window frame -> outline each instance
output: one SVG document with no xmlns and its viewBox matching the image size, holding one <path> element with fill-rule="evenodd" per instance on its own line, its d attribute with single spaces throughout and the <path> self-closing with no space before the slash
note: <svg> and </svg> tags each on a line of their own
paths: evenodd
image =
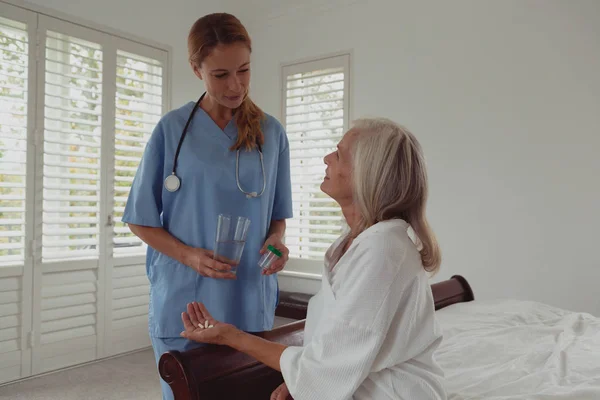
<svg viewBox="0 0 600 400">
<path fill-rule="evenodd" d="M 310 57 L 282 63 L 280 65 L 280 91 L 280 119 L 283 126 L 286 127 L 287 76 L 293 74 L 311 72 L 315 70 L 329 68 L 343 68 L 344 72 L 344 122 L 343 133 L 348 130 L 353 118 L 353 72 L 352 63 L 354 54 L 352 50 L 343 50 L 314 57 Z M 290 257 L 284 269 L 279 274 L 286 277 L 291 277 L 320 280 L 322 275 L 323 260 L 307 259 Z"/>
</svg>

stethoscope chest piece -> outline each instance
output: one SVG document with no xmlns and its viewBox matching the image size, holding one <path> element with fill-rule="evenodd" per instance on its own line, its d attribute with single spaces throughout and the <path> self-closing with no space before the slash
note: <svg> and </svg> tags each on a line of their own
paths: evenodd
<svg viewBox="0 0 600 400">
<path fill-rule="evenodd" d="M 180 179 L 174 174 L 170 174 L 165 180 L 164 185 L 167 191 L 172 192 L 174 192 L 178 190 L 180 186 Z"/>
</svg>

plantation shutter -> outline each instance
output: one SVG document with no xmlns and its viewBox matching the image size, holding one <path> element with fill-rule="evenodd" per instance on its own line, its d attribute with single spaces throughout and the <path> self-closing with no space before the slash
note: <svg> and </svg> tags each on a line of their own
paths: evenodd
<svg viewBox="0 0 600 400">
<path fill-rule="evenodd" d="M 32 355 L 32 373 L 37 374 L 97 359 L 103 338 L 103 319 L 98 317 L 104 314 L 104 295 L 103 276 L 106 268 L 100 266 L 100 246 L 101 150 L 103 99 L 104 59 L 106 55 L 102 46 L 105 38 L 99 32 L 54 18 L 40 15 L 38 28 L 39 42 L 39 113 L 43 112 L 43 140 L 38 148 L 42 153 L 38 161 L 38 184 L 41 200 L 36 206 L 41 221 L 40 250 L 34 271 Z"/>
<path fill-rule="evenodd" d="M 107 33 L 99 27 L 90 28 L 81 22 L 71 22 L 0 1 L 0 384 L 150 346 L 147 326 L 149 284 L 145 269 L 145 247 L 120 221 L 131 183 L 149 137 L 161 116 L 169 107 L 169 52 L 159 44 L 145 44 L 143 39 L 129 39 L 118 33 Z"/>
<path fill-rule="evenodd" d="M 147 143 L 151 134 L 165 110 L 166 89 L 165 82 L 167 58 L 164 52 L 141 46 L 127 46 L 123 42 L 117 51 L 116 92 L 115 99 L 114 178 L 112 184 L 114 191 L 112 210 L 115 222 L 112 238 L 112 243 L 114 259 L 111 279 L 107 281 L 107 288 L 112 294 L 110 298 L 110 317 L 106 324 L 111 334 L 106 338 L 110 343 L 109 354 L 116 354 L 127 351 L 131 351 L 151 345 L 148 332 L 148 306 L 150 285 L 146 275 L 145 256 L 147 246 L 136 236 L 131 233 L 129 227 L 121 221 L 131 185 Z"/>
<path fill-rule="evenodd" d="M 100 158 L 101 136 L 102 80 L 102 51 L 100 45 L 53 31 L 47 31 L 46 44 L 44 157 L 43 176 L 43 236 L 42 257 L 44 262 L 52 262 L 77 259 L 97 259 L 99 254 Z"/>
<path fill-rule="evenodd" d="M 31 99 L 35 100 L 35 75 L 31 74 L 31 66 L 35 64 L 31 43 L 36 29 L 36 18 L 34 14 L 4 3 L 0 3 L 0 76 L 0 384 L 28 376 L 31 368 L 31 353 L 26 344 L 27 335 L 31 328 L 31 279 L 32 264 L 28 252 L 28 237 L 31 233 L 32 224 L 29 203 L 33 192 L 27 183 L 32 175 L 28 167 L 34 159 L 29 152 L 28 133 L 30 126 L 32 104 Z"/>
<path fill-rule="evenodd" d="M 115 257 L 120 257 L 134 255 L 144 255 L 147 247 L 137 236 L 133 235 L 128 227 L 121 220 L 132 182 L 146 145 L 151 133 L 161 117 L 163 108 L 163 67 L 160 61 L 118 50 L 117 55 L 117 79 L 116 106 L 115 146 L 114 209 L 115 222 L 113 244 L 114 248 L 113 252 Z"/>
<path fill-rule="evenodd" d="M 0 17 L 0 177 L 0 267 L 14 265 L 23 265 L 25 257 L 25 227 L 27 151 L 27 113 L 28 91 L 28 54 L 29 50 L 27 26 L 23 23 Z"/>
<path fill-rule="evenodd" d="M 334 240 L 340 235 L 342 227 L 342 215 L 339 206 L 319 189 L 325 174 L 324 156 L 335 150 L 348 125 L 348 56 L 344 55 L 325 59 L 286 66 L 283 71 L 285 104 L 283 114 L 290 145 L 291 171 L 294 217 L 288 224 L 285 241 L 290 251 L 290 258 L 322 259 L 326 251 Z"/>
</svg>

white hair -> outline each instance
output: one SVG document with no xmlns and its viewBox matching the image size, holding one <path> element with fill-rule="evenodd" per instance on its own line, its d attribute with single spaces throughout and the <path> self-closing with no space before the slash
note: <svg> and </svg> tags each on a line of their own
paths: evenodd
<svg viewBox="0 0 600 400">
<path fill-rule="evenodd" d="M 365 118 L 354 121 L 352 130 L 357 133 L 352 148 L 352 177 L 354 189 L 353 197 L 360 216 L 357 230 L 352 233 L 354 237 L 378 222 L 393 219 L 403 219 L 410 225 L 416 236 L 416 243 L 420 252 L 424 268 L 430 272 L 436 273 L 441 263 L 441 254 L 436 238 L 427 221 L 425 212 L 428 193 L 428 183 L 425 162 L 420 144 L 411 132 L 404 127 L 386 118 Z"/>
</svg>

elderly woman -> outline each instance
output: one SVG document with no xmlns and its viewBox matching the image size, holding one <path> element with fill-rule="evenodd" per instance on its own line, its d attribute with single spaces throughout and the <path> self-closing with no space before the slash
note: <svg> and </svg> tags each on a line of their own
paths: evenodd
<svg viewBox="0 0 600 400">
<path fill-rule="evenodd" d="M 356 122 L 339 143 L 337 150 L 325 157 L 326 175 L 320 189 L 341 205 L 348 229 L 331 247 L 326 254 L 320 291 L 310 299 L 302 347 L 287 346 L 262 339 L 215 320 L 202 303 L 190 303 L 182 316 L 185 328 L 182 336 L 198 342 L 228 345 L 283 373 L 284 383 L 273 392 L 271 400 L 285 400 L 290 394 L 295 400 L 388 399 L 446 399 L 442 372 L 436 363 L 434 354 L 443 338 L 436 319 L 428 274 L 438 271 L 441 259 L 437 242 L 427 222 L 425 212 L 428 188 L 425 164 L 420 145 L 414 136 L 404 128 L 386 119 L 364 119 Z M 409 235 L 408 228 L 413 230 L 414 241 Z"/>
</svg>

